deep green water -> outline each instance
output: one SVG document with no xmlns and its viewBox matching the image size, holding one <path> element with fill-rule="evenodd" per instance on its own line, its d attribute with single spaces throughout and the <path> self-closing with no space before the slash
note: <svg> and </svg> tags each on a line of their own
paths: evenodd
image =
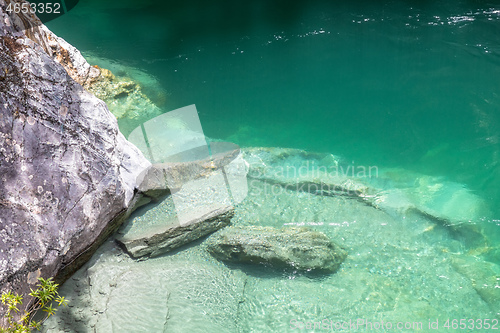
<svg viewBox="0 0 500 333">
<path fill-rule="evenodd" d="M 375 165 L 381 168 L 401 168 L 462 184 L 486 201 L 491 212 L 479 222 L 488 225 L 492 238 L 500 242 L 500 86 L 500 1 L 255 1 L 114 1 L 82 0 L 74 10 L 49 24 L 49 28 L 85 53 L 143 70 L 156 78 L 163 93 L 150 96 L 156 104 L 166 111 L 192 104 L 196 104 L 206 136 L 234 142 L 242 146 L 289 147 L 343 156 L 354 165 Z"/>
<path fill-rule="evenodd" d="M 249 2 L 219 1 L 208 3 L 201 1 L 106 1 L 82 0 L 73 11 L 49 24 L 50 28 L 82 50 L 145 70 L 157 78 L 166 94 L 156 101 L 165 111 L 196 103 L 206 135 L 232 141 L 243 146 L 279 146 L 334 153 L 352 159 L 355 163 L 388 166 L 401 166 L 429 174 L 442 175 L 465 184 L 486 198 L 498 217 L 497 203 L 500 197 L 500 5 L 494 2 L 456 1 L 362 1 L 354 3 L 346 1 L 253 1 Z"/>
</svg>

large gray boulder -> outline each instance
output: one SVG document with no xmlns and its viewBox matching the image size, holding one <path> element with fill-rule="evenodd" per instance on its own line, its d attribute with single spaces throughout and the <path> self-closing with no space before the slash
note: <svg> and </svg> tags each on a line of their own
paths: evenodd
<svg viewBox="0 0 500 333">
<path fill-rule="evenodd" d="M 6 15 L 6 1 L 0 1 L 0 291 L 11 290 L 25 296 L 35 285 L 37 278 L 55 276 L 61 281 L 83 264 L 123 219 L 133 206 L 137 176 L 150 165 L 137 148 L 128 142 L 119 131 L 116 120 L 103 103 L 80 86 L 92 75 L 92 69 L 75 49 L 41 25 L 26 31 L 18 17 Z"/>
<path fill-rule="evenodd" d="M 333 272 L 337 271 L 347 255 L 346 251 L 334 243 L 324 234 L 304 227 L 300 228 L 293 227 L 278 229 L 270 227 L 255 226 L 239 227 L 227 227 L 211 237 L 208 244 L 208 251 L 216 258 L 223 261 L 257 264 L 267 264 L 277 267 L 284 267 L 289 266 L 299 270 L 313 270 Z"/>
</svg>

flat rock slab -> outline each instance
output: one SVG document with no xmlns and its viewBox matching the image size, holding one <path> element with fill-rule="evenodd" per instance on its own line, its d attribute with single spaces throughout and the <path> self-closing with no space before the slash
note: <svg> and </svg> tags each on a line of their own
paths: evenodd
<svg viewBox="0 0 500 333">
<path fill-rule="evenodd" d="M 229 227 L 214 235 L 209 239 L 208 250 L 215 258 L 224 261 L 258 264 L 269 264 L 276 267 L 283 267 L 290 266 L 300 270 L 313 270 L 333 272 L 337 271 L 347 255 L 346 251 L 331 241 L 325 234 L 306 228 L 288 228 L 278 229 L 270 227 L 250 226 L 246 227 Z"/>
<path fill-rule="evenodd" d="M 499 320 L 500 318 L 500 266 L 490 262 L 480 260 L 474 257 L 460 256 L 452 257 L 451 263 L 452 267 L 459 273 L 470 280 L 473 287 L 481 298 L 486 302 L 491 309 L 496 315 Z"/>
<path fill-rule="evenodd" d="M 248 177 L 251 183 L 260 180 L 270 185 L 262 190 L 277 193 L 288 190 L 308 193 L 321 196 L 342 196 L 354 199 L 393 215 L 410 217 L 416 215 L 424 216 L 433 220 L 435 224 L 447 226 L 457 239 L 466 241 L 467 246 L 474 247 L 482 246 L 486 241 L 488 232 L 480 222 L 492 215 L 483 199 L 463 184 L 450 181 L 443 177 L 425 175 L 400 168 L 379 169 L 375 166 L 355 166 L 344 161 L 340 157 L 329 154 L 309 152 L 295 149 L 277 148 L 247 148 L 242 151 L 243 157 L 249 166 Z"/>
<path fill-rule="evenodd" d="M 233 272 L 226 268 L 221 270 L 219 265 L 215 265 L 205 258 L 212 259 L 206 252 L 194 247 L 170 256 L 144 261 L 133 260 L 116 247 L 113 241 L 109 240 L 98 251 L 76 274 L 60 287 L 60 292 L 68 301 L 68 306 L 62 307 L 43 324 L 42 333 L 60 333 L 64 332 L 79 333 L 125 333 L 198 332 L 232 333 L 239 331 L 237 327 L 238 309 L 243 299 L 244 286 L 247 276 L 240 272 Z"/>
<path fill-rule="evenodd" d="M 123 247 L 131 257 L 138 258 L 147 256 L 154 257 L 163 254 L 207 235 L 228 225 L 234 213 L 234 208 L 227 206 L 213 211 L 207 215 L 194 219 L 186 224 L 182 223 L 175 217 L 170 217 L 166 216 L 158 221 L 156 227 L 148 227 L 141 235 L 139 231 L 134 234 L 128 233 L 121 237 L 117 238 L 117 242 Z"/>
<path fill-rule="evenodd" d="M 216 171 L 229 166 L 231 164 L 236 164 L 240 163 L 241 158 L 232 162 L 239 157 L 239 149 L 231 147 L 233 149 L 223 153 L 216 154 L 192 161 L 182 162 L 175 161 L 175 162 L 158 163 L 154 164 L 143 172 L 139 177 L 139 191 L 147 196 L 156 199 L 172 191 L 177 191 L 185 184 L 191 182 L 196 179 L 209 177 Z M 185 153 L 186 155 L 190 153 L 195 154 L 196 149 L 192 149 Z M 182 153 L 170 158 L 173 160 L 177 157 L 182 158 Z M 203 147 L 198 147 L 198 150 L 203 151 Z M 247 175 L 242 173 L 241 178 Z"/>
</svg>

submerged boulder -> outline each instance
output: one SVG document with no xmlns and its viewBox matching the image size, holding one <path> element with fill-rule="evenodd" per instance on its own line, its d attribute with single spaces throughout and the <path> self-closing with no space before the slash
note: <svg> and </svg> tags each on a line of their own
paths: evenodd
<svg viewBox="0 0 500 333">
<path fill-rule="evenodd" d="M 370 168 L 362 168 L 357 170 L 351 165 L 347 165 L 338 157 L 331 154 L 309 152 L 297 149 L 283 148 L 258 148 L 248 148 L 243 151 L 243 156 L 249 166 L 248 178 L 257 179 L 288 190 L 310 193 L 314 195 L 329 196 L 343 196 L 355 198 L 363 201 L 366 197 L 375 192 L 360 179 L 372 177 Z"/>
<path fill-rule="evenodd" d="M 4 12 L 5 1 L 0 0 L 0 237 L 0 291 L 11 290 L 26 297 L 31 288 L 35 288 L 38 277 L 46 278 L 56 276 L 60 282 L 80 267 L 116 228 L 131 209 L 136 198 L 134 194 L 138 175 L 150 164 L 136 147 L 129 143 L 119 131 L 116 120 L 103 102 L 82 88 L 81 84 L 91 75 L 91 68 L 76 50 L 54 35 L 43 25 L 27 30 L 20 26 L 21 22 L 14 12 L 11 17 Z M 30 306 L 27 298 L 23 305 Z"/>
<path fill-rule="evenodd" d="M 245 148 L 242 153 L 249 166 L 248 176 L 251 182 L 258 180 L 270 184 L 272 193 L 286 190 L 308 193 L 321 196 L 341 196 L 353 199 L 396 216 L 407 216 L 420 215 L 448 228 L 455 238 L 462 240 L 472 247 L 483 246 L 487 241 L 485 235 L 487 234 L 480 222 L 491 215 L 484 199 L 462 184 L 451 181 L 443 177 L 425 175 L 401 168 L 379 169 L 375 166 L 356 166 L 345 162 L 339 157 L 329 154 L 309 152 L 296 149 L 274 148 Z"/>
<path fill-rule="evenodd" d="M 462 184 L 450 181 L 442 177 L 424 175 L 407 170 L 394 168 L 381 171 L 380 177 L 372 181 L 375 187 L 379 189 L 371 202 L 378 208 L 389 210 L 395 210 L 402 214 L 412 210 L 417 211 L 441 221 L 448 225 L 455 226 L 466 223 L 479 221 L 490 214 L 489 210 L 484 200 L 479 196 Z"/>
<path fill-rule="evenodd" d="M 91 70 L 99 70 L 99 76 L 95 79 L 86 83 L 84 87 L 100 99 L 106 103 L 111 113 L 117 118 L 121 131 L 127 136 L 131 131 L 142 123 L 147 119 L 151 119 L 165 112 L 157 106 L 143 91 L 143 89 L 137 81 L 129 77 L 121 75 L 116 76 L 110 70 L 94 65 Z M 116 69 L 120 73 L 120 69 Z"/>
<path fill-rule="evenodd" d="M 270 227 L 249 226 L 247 227 L 229 227 L 224 229 L 211 237 L 208 244 L 208 250 L 215 258 L 224 261 L 258 264 L 267 264 L 277 267 L 292 267 L 299 270 L 313 270 L 335 272 L 347 256 L 347 252 L 328 238 L 325 234 L 306 228 L 288 228 L 278 229 Z"/>
</svg>

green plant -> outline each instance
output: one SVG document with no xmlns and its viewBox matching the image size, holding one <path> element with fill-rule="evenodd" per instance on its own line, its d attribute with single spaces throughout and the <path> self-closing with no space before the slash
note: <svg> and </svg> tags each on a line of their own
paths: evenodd
<svg viewBox="0 0 500 333">
<path fill-rule="evenodd" d="M 57 289 L 58 285 L 50 278 L 47 279 L 39 278 L 39 282 L 36 290 L 31 290 L 29 295 L 35 298 L 35 306 L 30 312 L 24 311 L 24 313 L 18 320 L 14 319 L 14 313 L 18 313 L 22 305 L 23 297 L 10 291 L 2 293 L 1 300 L 2 303 L 7 306 L 5 317 L 9 326 L 6 328 L 0 328 L 0 333 L 28 333 L 33 329 L 40 330 L 41 326 L 45 320 L 56 312 L 57 308 L 52 308 L 52 303 L 54 302 L 58 303 L 58 306 L 68 304 L 64 297 L 59 296 Z M 34 316 L 40 309 L 45 313 L 40 320 L 34 320 Z"/>
</svg>

